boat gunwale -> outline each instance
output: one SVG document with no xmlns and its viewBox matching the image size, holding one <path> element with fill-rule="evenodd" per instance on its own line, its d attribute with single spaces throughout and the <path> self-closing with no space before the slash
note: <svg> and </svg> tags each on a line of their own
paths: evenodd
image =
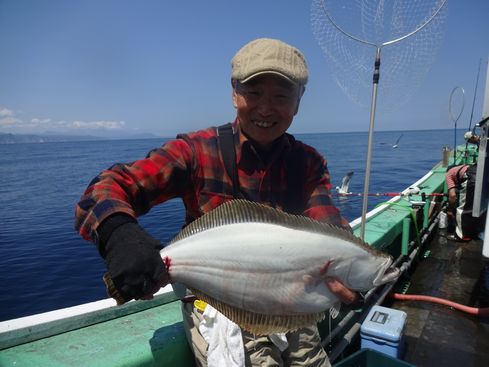
<svg viewBox="0 0 489 367">
<path fill-rule="evenodd" d="M 139 312 L 178 300 L 171 285 L 167 285 L 159 290 L 154 296 L 153 300 L 141 301 L 132 300 L 119 307 L 114 299 L 110 298 L 46 312 L 0 322 L 0 350 L 12 347 L 40 339 L 56 335 L 110 320 Z"/>
</svg>

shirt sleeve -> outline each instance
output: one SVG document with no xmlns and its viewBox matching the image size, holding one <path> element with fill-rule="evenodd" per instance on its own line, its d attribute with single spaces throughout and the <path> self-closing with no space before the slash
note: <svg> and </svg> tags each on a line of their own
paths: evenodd
<svg viewBox="0 0 489 367">
<path fill-rule="evenodd" d="M 175 197 L 182 197 L 186 194 L 190 180 L 194 162 L 194 157 L 191 147 L 182 139 L 177 139 L 169 142 L 161 147 L 150 152 L 146 158 L 127 164 L 117 164 L 102 172 L 92 180 L 75 208 L 75 228 L 85 240 L 96 241 L 96 229 L 104 219 L 115 213 L 124 213 L 134 218 L 146 213 L 155 205 Z"/>
</svg>

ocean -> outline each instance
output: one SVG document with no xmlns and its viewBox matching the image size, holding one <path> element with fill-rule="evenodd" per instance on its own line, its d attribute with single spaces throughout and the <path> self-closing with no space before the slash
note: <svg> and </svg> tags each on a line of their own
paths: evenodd
<svg viewBox="0 0 489 367">
<path fill-rule="evenodd" d="M 0 144 L 0 321 L 71 306 L 106 298 L 105 286 L 102 281 L 105 266 L 94 245 L 83 240 L 74 230 L 74 207 L 89 182 L 102 170 L 118 162 L 130 162 L 145 156 L 148 151 L 163 144 L 166 139 L 144 139 L 140 140 L 121 140 L 12 144 Z M 453 130 L 428 130 L 430 131 L 375 132 L 369 193 L 400 192 L 424 175 L 435 164 L 441 160 L 443 146 L 453 146 Z M 354 171 L 350 186 L 352 193 L 362 193 L 364 176 L 368 134 L 364 132 L 328 133 L 296 135 L 298 139 L 313 146 L 327 158 L 333 187 L 340 185 L 342 177 L 349 171 Z M 178 200 L 172 200 L 157 207 L 140 219 L 140 223 L 155 237 L 165 243 L 177 234 L 183 223 L 184 215 L 183 204 Z M 362 196 L 352 196 L 345 198 L 334 198 L 344 217 L 351 221 L 361 215 Z M 390 197 L 369 197 L 369 210 Z M 402 137 L 396 150 L 391 146 L 402 133 Z M 457 132 L 458 144 L 462 143 L 463 132 Z"/>
</svg>

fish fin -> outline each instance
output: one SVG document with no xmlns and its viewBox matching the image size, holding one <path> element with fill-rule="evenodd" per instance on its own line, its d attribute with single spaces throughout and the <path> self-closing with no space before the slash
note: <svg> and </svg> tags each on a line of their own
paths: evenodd
<svg viewBox="0 0 489 367">
<path fill-rule="evenodd" d="M 277 333 L 282 333 L 295 330 L 301 327 L 316 324 L 324 319 L 324 312 L 308 314 L 280 315 L 255 313 L 247 310 L 237 308 L 215 299 L 198 291 L 190 290 L 199 298 L 209 304 L 243 329 L 251 333 L 259 335 L 267 335 Z"/>
<path fill-rule="evenodd" d="M 337 302 L 331 306 L 329 310 L 329 314 L 332 319 L 336 319 L 338 316 L 340 312 L 341 308 L 341 302 Z"/>
<path fill-rule="evenodd" d="M 185 227 L 176 237 L 171 240 L 170 244 L 204 231 L 209 229 L 231 224 L 254 222 L 275 224 L 294 229 L 302 230 L 306 229 L 316 233 L 327 234 L 331 236 L 350 241 L 354 243 L 375 255 L 385 256 L 385 255 L 371 247 L 351 232 L 343 227 L 324 222 L 320 222 L 305 216 L 288 214 L 281 210 L 264 205 L 259 203 L 241 199 L 235 199 L 227 202 L 207 213 Z"/>
</svg>

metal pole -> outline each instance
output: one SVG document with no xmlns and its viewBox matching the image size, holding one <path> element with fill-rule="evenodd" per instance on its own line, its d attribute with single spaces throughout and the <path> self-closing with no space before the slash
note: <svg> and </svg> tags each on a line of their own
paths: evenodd
<svg viewBox="0 0 489 367">
<path fill-rule="evenodd" d="M 453 159 L 453 163 L 455 166 L 456 162 L 456 155 L 457 149 L 456 140 L 457 128 L 457 121 L 455 121 L 454 126 L 454 144 Z"/>
<path fill-rule="evenodd" d="M 375 119 L 377 92 L 380 74 L 380 60 L 381 48 L 377 47 L 374 67 L 373 82 L 371 105 L 370 119 L 368 141 L 367 155 L 365 173 L 364 187 L 363 198 L 361 224 L 361 230 L 360 237 L 363 241 L 365 236 L 366 215 L 368 203 L 369 182 L 370 176 L 370 171 L 372 151 L 373 136 Z"/>
</svg>

